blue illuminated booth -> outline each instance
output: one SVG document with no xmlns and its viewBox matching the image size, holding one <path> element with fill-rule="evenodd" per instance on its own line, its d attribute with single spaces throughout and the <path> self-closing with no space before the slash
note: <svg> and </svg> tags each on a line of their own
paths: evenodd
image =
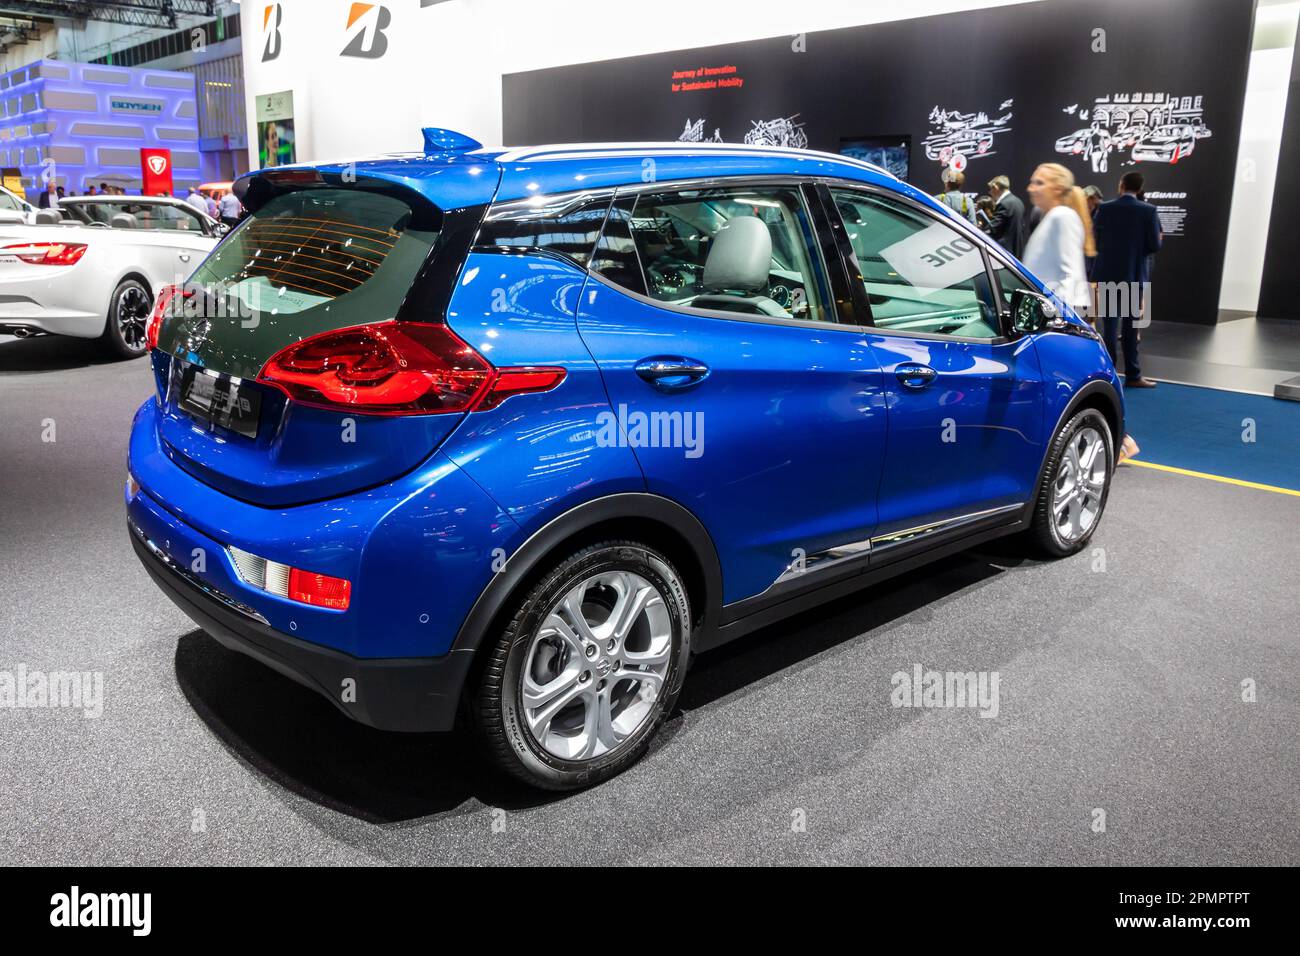
<svg viewBox="0 0 1300 956">
<path fill-rule="evenodd" d="M 140 148 L 157 147 L 171 149 L 174 187 L 178 194 L 201 180 L 194 76 L 189 73 L 48 60 L 42 60 L 0 76 L 0 167 L 18 167 L 28 199 L 34 202 L 50 176 L 69 192 L 84 193 L 88 185 L 106 181 L 137 192 L 141 184 Z"/>
</svg>

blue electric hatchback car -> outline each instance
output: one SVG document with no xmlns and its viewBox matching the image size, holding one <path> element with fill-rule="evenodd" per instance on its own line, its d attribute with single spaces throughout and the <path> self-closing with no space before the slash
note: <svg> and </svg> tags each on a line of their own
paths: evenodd
<svg viewBox="0 0 1300 956">
<path fill-rule="evenodd" d="M 1102 517 L 1123 421 L 1122 388 L 1099 338 L 1008 254 L 927 196 L 877 168 L 845 157 L 806 151 L 708 144 L 565 146 L 490 151 L 451 131 L 426 129 L 426 151 L 352 163 L 259 170 L 236 185 L 250 216 L 224 239 L 183 288 L 164 290 L 148 330 L 156 392 L 138 411 L 131 436 L 126 504 L 132 543 L 155 582 L 215 639 L 319 691 L 351 717 L 380 729 L 448 730 L 463 716 L 502 768 L 541 788 L 570 789 L 608 778 L 638 758 L 677 700 L 692 654 L 943 556 L 1016 531 L 1048 556 L 1081 550 Z"/>
</svg>

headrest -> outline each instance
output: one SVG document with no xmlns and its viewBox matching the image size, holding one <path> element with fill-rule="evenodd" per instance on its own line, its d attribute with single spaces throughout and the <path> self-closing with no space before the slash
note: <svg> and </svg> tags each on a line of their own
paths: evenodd
<svg viewBox="0 0 1300 956">
<path fill-rule="evenodd" d="M 733 291 L 752 292 L 767 288 L 771 268 L 771 237 L 766 225 L 755 216 L 738 216 L 730 220 L 714 235 L 704 267 L 703 288 L 705 292 Z"/>
<path fill-rule="evenodd" d="M 58 210 L 52 209 L 40 209 L 36 211 L 35 220 L 35 224 L 44 225 L 59 224 L 62 220 L 62 215 Z"/>
<path fill-rule="evenodd" d="M 110 220 L 110 226 L 113 228 L 136 228 L 137 224 L 136 217 L 132 214 L 124 212 L 120 212 L 113 215 Z"/>
</svg>

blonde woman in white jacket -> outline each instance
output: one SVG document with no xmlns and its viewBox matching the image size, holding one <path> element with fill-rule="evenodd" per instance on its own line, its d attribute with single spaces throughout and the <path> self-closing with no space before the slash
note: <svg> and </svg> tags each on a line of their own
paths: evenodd
<svg viewBox="0 0 1300 956">
<path fill-rule="evenodd" d="M 1037 167 L 1027 188 L 1032 204 L 1044 214 L 1027 242 L 1022 262 L 1057 295 L 1072 306 L 1080 315 L 1088 316 L 1092 305 L 1092 291 L 1087 276 L 1085 256 L 1096 256 L 1096 249 L 1086 195 L 1076 184 L 1073 174 L 1061 164 L 1047 163 Z M 1138 454 L 1139 449 L 1135 441 L 1126 433 L 1121 449 L 1120 461 Z"/>
<path fill-rule="evenodd" d="M 1091 291 L 1087 277 L 1085 257 L 1096 254 L 1085 193 L 1076 184 L 1072 173 L 1060 164 L 1048 163 L 1037 167 L 1028 186 L 1029 198 L 1044 215 L 1026 242 L 1023 263 L 1054 292 L 1083 316 L 1091 310 Z"/>
</svg>

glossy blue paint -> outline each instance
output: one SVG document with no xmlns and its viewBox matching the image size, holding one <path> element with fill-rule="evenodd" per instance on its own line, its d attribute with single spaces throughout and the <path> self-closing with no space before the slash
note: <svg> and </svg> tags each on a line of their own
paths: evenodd
<svg viewBox="0 0 1300 956">
<path fill-rule="evenodd" d="M 877 522 L 877 492 L 885 443 L 885 399 L 880 370 L 865 335 L 856 328 L 767 324 L 666 311 L 594 279 L 587 286 L 578 317 L 583 338 L 602 369 L 621 438 L 634 445 L 650 491 L 677 501 L 700 518 L 715 542 L 723 566 L 724 604 L 760 593 L 801 556 L 869 537 Z M 708 366 L 708 378 L 693 387 L 662 391 L 643 381 L 634 368 L 643 359 L 670 351 Z M 642 427 L 651 444 L 627 436 Z"/>
<path fill-rule="evenodd" d="M 456 464 L 436 453 L 403 478 L 353 495 L 292 507 L 268 508 L 235 499 L 184 471 L 165 452 L 157 434 L 158 407 L 151 398 L 138 410 L 130 437 L 129 468 L 142 490 L 127 500 L 127 516 L 184 567 L 193 568 L 197 549 L 204 555 L 197 576 L 224 593 L 259 611 L 280 632 L 356 656 L 371 658 L 437 656 L 447 653 L 461 621 L 493 574 L 494 550 L 517 547 L 519 528 Z M 241 582 L 225 549 L 227 544 L 306 571 L 341 577 L 353 582 L 352 605 L 344 612 L 312 607 L 272 595 Z"/>
<path fill-rule="evenodd" d="M 1029 500 L 1046 444 L 1042 419 L 1042 378 L 1032 337 L 1002 343 L 964 342 L 873 332 L 867 337 L 884 374 L 888 398 L 889 437 L 879 498 L 881 535 L 938 520 Z M 929 384 L 912 389 L 897 379 L 898 366 L 912 363 L 931 369 L 937 374 Z"/>
<path fill-rule="evenodd" d="M 603 495 L 645 490 L 645 480 L 630 448 L 600 440 L 602 414 L 608 414 L 609 402 L 599 369 L 579 336 L 575 315 L 586 273 L 570 263 L 553 257 L 475 253 L 468 258 L 447 321 L 460 336 L 496 364 L 560 366 L 567 370 L 564 382 L 551 392 L 513 397 L 496 409 L 472 413 L 442 450 L 502 505 L 528 535 L 572 506 Z"/>
<path fill-rule="evenodd" d="M 210 555 L 201 578 L 258 611 L 283 634 L 365 658 L 445 655 L 474 604 L 501 566 L 528 538 L 576 506 L 619 492 L 646 491 L 674 500 L 698 518 L 716 545 L 727 605 L 760 594 L 800 556 L 940 518 L 1029 500 L 1047 442 L 1066 403 L 1091 381 L 1106 381 L 1123 393 L 1103 347 L 1091 338 L 1049 333 L 981 344 L 844 326 L 766 322 L 670 310 L 623 291 L 556 256 L 475 251 L 466 256 L 444 314 L 450 328 L 496 366 L 559 365 L 566 379 L 550 392 L 514 396 L 496 408 L 459 415 L 379 419 L 357 414 L 357 443 L 338 441 L 341 416 L 268 397 L 268 416 L 293 416 L 298 428 L 214 442 L 166 403 L 150 398 L 135 417 L 129 465 L 142 490 L 126 500 L 131 519 L 186 567 L 196 547 Z M 868 183 L 908 197 L 953 220 L 947 208 L 885 174 L 833 156 L 736 147 L 616 146 L 584 149 L 438 151 L 451 140 L 439 133 L 427 145 L 432 151 L 317 167 L 416 190 L 445 211 L 574 190 L 733 176 L 825 177 Z M 223 545 L 353 582 L 352 604 L 346 612 L 313 608 L 256 590 L 239 580 Z M 696 362 L 706 371 L 684 380 L 647 380 L 646 360 Z M 894 373 L 909 363 L 932 369 L 936 377 L 922 388 L 907 388 Z M 643 437 L 676 429 L 677 442 L 637 445 L 629 436 L 644 423 Z M 159 396 L 167 393 L 167 357 L 154 355 Z M 941 440 L 949 418 L 956 441 Z"/>
<path fill-rule="evenodd" d="M 167 391 L 165 382 L 157 429 L 172 457 L 199 479 L 233 497 L 265 506 L 285 506 L 330 498 L 382 483 L 419 465 L 451 433 L 462 416 L 455 414 L 397 417 L 358 415 L 289 403 L 279 389 L 258 387 L 262 398 L 261 427 L 253 439 L 224 429 L 218 438 L 178 408 L 175 389 Z"/>
</svg>

